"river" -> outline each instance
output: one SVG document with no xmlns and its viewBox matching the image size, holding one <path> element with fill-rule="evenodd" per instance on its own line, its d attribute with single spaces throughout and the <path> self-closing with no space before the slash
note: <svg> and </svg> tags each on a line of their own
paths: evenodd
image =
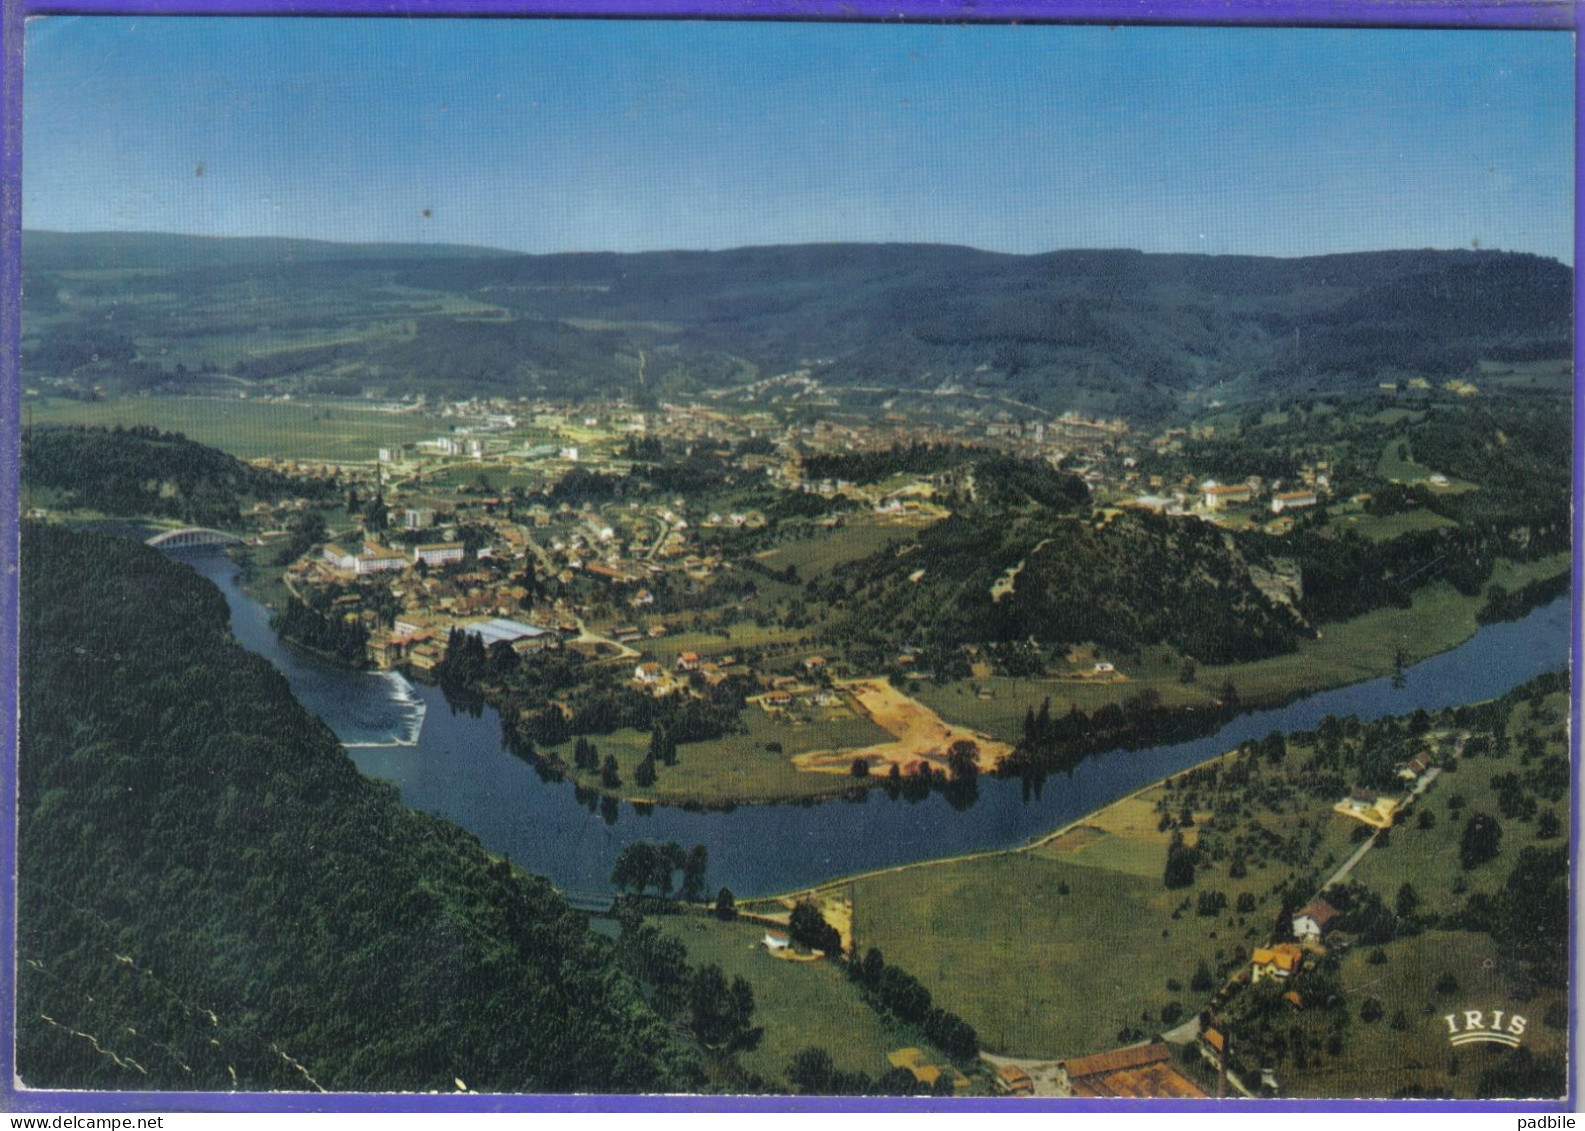
<svg viewBox="0 0 1585 1131">
<path fill-rule="evenodd" d="M 1401 678 L 1383 677 L 1312 695 L 1283 707 L 1240 716 L 1209 737 L 1137 751 L 1116 751 L 1088 757 L 1071 775 L 1053 774 L 1038 794 L 1027 796 L 1022 781 L 983 778 L 973 807 L 955 811 L 939 793 L 913 804 L 873 790 L 864 801 L 746 807 L 722 813 L 607 805 L 605 813 L 576 801 L 571 783 L 543 781 L 530 766 L 501 747 L 498 717 L 489 707 L 478 717 L 452 712 L 438 688 L 414 685 L 395 673 L 351 673 L 284 647 L 269 628 L 269 613 L 240 589 L 235 562 L 217 552 L 178 555 L 219 587 L 230 607 L 233 633 L 242 644 L 267 658 L 285 675 L 300 703 L 329 723 L 363 773 L 396 783 L 407 806 L 446 817 L 475 834 L 484 845 L 569 891 L 608 891 L 611 867 L 624 844 L 641 839 L 708 846 L 708 890 L 727 885 L 740 897 L 802 889 L 843 875 L 938 857 L 1017 846 L 1151 783 L 1273 730 L 1310 731 L 1328 714 L 1366 719 L 1493 698 L 1545 671 L 1566 669 L 1570 652 L 1570 601 L 1564 597 L 1514 622 L 1485 626 L 1463 644 L 1406 670 Z"/>
</svg>

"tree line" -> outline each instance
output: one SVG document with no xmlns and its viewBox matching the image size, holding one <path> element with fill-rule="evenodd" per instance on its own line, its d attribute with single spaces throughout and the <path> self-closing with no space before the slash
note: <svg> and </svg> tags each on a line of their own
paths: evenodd
<svg viewBox="0 0 1585 1131">
<path fill-rule="evenodd" d="M 280 673 L 230 639 L 227 608 L 218 591 L 187 568 L 135 542 L 29 523 L 22 531 L 21 706 L 19 777 L 17 1071 L 32 1087 L 197 1090 L 453 1091 L 458 1087 L 506 1091 L 688 1091 L 705 1087 L 695 1051 L 650 1007 L 608 940 L 592 933 L 545 881 L 488 855 L 473 837 L 444 820 L 406 809 L 393 788 L 362 777 L 328 728 L 296 703 Z M 112 1058 L 73 1032 L 93 1033 Z"/>
</svg>

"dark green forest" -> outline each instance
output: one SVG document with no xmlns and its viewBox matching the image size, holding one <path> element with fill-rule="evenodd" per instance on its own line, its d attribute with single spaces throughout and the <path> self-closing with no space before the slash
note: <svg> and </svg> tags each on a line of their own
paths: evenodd
<svg viewBox="0 0 1585 1131">
<path fill-rule="evenodd" d="M 89 509 L 120 516 L 163 516 L 203 525 L 234 526 L 241 518 L 240 506 L 247 501 L 276 501 L 298 497 L 321 498 L 335 493 L 335 486 L 326 480 L 297 478 L 250 466 L 214 448 L 188 440 L 184 435 L 141 426 L 107 428 L 67 426 L 38 426 L 22 431 L 22 487 L 59 491 L 64 507 Z"/>
<path fill-rule="evenodd" d="M 346 247 L 297 241 L 195 241 L 181 237 L 29 232 L 24 241 L 24 366 L 27 377 L 83 392 L 93 387 L 190 391 L 237 379 L 305 391 L 579 396 L 621 394 L 642 402 L 802 368 L 831 385 L 930 390 L 944 383 L 1042 406 L 1160 421 L 1184 408 L 1188 392 L 1216 385 L 1224 398 L 1367 387 L 1408 374 L 1439 378 L 1472 373 L 1478 360 L 1562 359 L 1570 354 L 1571 277 L 1564 264 L 1527 255 L 1495 252 L 1394 251 L 1291 259 L 1072 250 L 1020 256 L 938 245 L 815 244 L 699 252 L 525 256 L 458 248 Z M 243 338 L 280 335 L 281 347 L 260 357 Z"/>
<path fill-rule="evenodd" d="M 184 566 L 129 541 L 28 524 L 22 536 L 22 578 L 17 1070 L 34 1088 L 431 1090 L 676 1091 L 700 1087 L 696 1058 L 653 1010 L 615 955 L 541 878 L 524 875 L 446 821 L 404 809 L 394 789 L 362 778 L 328 729 L 298 706 L 278 672 L 231 640 L 222 596 Z"/>
<path fill-rule="evenodd" d="M 1085 515 L 1056 513 L 1025 498 L 1023 509 L 1008 504 L 1010 492 L 993 488 L 1000 506 L 970 508 L 926 529 L 908 543 L 839 568 L 809 586 L 821 601 L 846 609 L 844 627 L 857 646 L 870 648 L 880 660 L 895 644 L 899 625 L 908 625 L 913 643 L 935 649 L 987 642 L 1019 642 L 1032 637 L 1049 644 L 1093 643 L 1125 650 L 1163 641 L 1208 663 L 1247 659 L 1290 650 L 1306 629 L 1292 610 L 1276 605 L 1252 585 L 1247 558 L 1231 536 L 1199 522 L 1133 513 L 1098 522 Z M 998 598 L 992 587 L 1014 568 L 1019 570 L 1013 590 Z"/>
</svg>

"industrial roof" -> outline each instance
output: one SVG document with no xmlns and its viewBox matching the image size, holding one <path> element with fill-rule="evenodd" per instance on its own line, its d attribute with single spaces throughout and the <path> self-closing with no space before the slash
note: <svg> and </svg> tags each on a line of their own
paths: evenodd
<svg viewBox="0 0 1585 1131">
<path fill-rule="evenodd" d="M 1094 1075 L 1098 1075 L 1138 1068 L 1145 1065 L 1170 1060 L 1171 1052 L 1168 1046 L 1160 1042 L 1156 1042 L 1122 1048 L 1062 1062 L 1071 1079 Z"/>
<path fill-rule="evenodd" d="M 487 647 L 499 641 L 514 642 L 521 639 L 545 636 L 549 630 L 506 618 L 495 618 L 479 623 L 465 626 L 465 631 L 479 635 Z"/>
</svg>

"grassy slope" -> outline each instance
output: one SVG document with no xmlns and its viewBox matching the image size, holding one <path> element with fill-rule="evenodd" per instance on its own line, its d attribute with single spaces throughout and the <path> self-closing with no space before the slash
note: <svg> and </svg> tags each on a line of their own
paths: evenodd
<svg viewBox="0 0 1585 1131">
<path fill-rule="evenodd" d="M 350 409 L 345 401 L 276 403 L 197 397 L 131 397 L 94 402 L 47 398 L 29 399 L 30 422 L 114 426 L 152 425 L 249 460 L 262 457 L 336 461 L 373 461 L 380 447 L 433 438 L 445 429 L 439 421 L 415 415 L 395 415 Z"/>
<path fill-rule="evenodd" d="M 1567 997 L 1561 990 L 1544 990 L 1528 1001 L 1514 1002 L 1512 971 L 1488 935 L 1453 931 L 1430 931 L 1383 946 L 1389 962 L 1371 966 L 1362 948 L 1345 955 L 1342 980 L 1354 1010 L 1370 995 L 1382 1000 L 1386 1017 L 1376 1024 L 1355 1023 L 1341 1058 L 1300 1071 L 1289 1068 L 1283 1075 L 1284 1093 L 1296 1095 L 1338 1095 L 1339 1089 L 1358 1088 L 1358 1094 L 1383 1094 L 1413 1084 L 1471 1094 L 1481 1072 L 1508 1053 L 1498 1046 L 1470 1045 L 1457 1052 L 1459 1075 L 1449 1076 L 1450 1049 L 1440 1015 L 1470 1008 L 1508 1008 L 1530 1019 L 1523 1044 L 1538 1056 L 1564 1048 L 1565 1035 L 1540 1024 L 1548 1005 Z M 1496 815 L 1489 783 L 1493 775 L 1521 771 L 1516 754 L 1504 759 L 1462 759 L 1455 774 L 1443 774 L 1426 798 L 1438 819 L 1433 829 L 1407 828 L 1395 831 L 1388 847 L 1375 849 L 1364 858 L 1352 877 L 1392 901 L 1402 883 L 1411 883 L 1429 908 L 1448 909 L 1460 904 L 1452 889 L 1462 874 L 1472 890 L 1490 890 L 1501 884 L 1525 845 L 1557 846 L 1559 840 L 1538 841 L 1533 823 L 1502 819 L 1503 845 L 1499 858 L 1468 873 L 1460 872 L 1458 845 L 1463 826 L 1447 806 L 1455 792 L 1469 800 L 1469 807 Z M 1454 975 L 1460 986 L 1453 994 L 1438 994 L 1433 987 L 1445 972 Z M 1401 1009 L 1410 1021 L 1407 1030 L 1395 1031 L 1388 1022 Z M 1566 716 L 1566 696 L 1556 695 L 1547 704 Z M 1567 799 L 1554 807 L 1567 826 Z M 1567 753 L 1561 743 L 1553 743 L 1548 752 Z"/>
<path fill-rule="evenodd" d="M 651 799 L 663 802 L 695 802 L 706 805 L 738 802 L 746 798 L 763 799 L 827 796 L 848 791 L 855 784 L 848 778 L 827 774 L 801 773 L 794 768 L 789 757 L 802 751 L 840 746 L 856 746 L 887 740 L 887 733 L 869 722 L 852 716 L 800 726 L 774 721 L 752 705 L 742 714 L 749 733 L 679 746 L 677 766 L 661 767 L 656 785 L 646 789 L 634 783 L 634 770 L 647 754 L 649 734 L 630 730 L 593 738 L 602 760 L 608 752 L 617 758 L 623 784 L 616 792 L 625 798 Z M 578 775 L 581 785 L 598 787 L 598 775 Z M 780 742 L 784 750 L 779 754 L 764 749 L 767 742 Z M 570 770 L 572 745 L 559 749 Z"/>
<path fill-rule="evenodd" d="M 801 1050 L 814 1045 L 828 1050 L 838 1070 L 880 1076 L 889 1068 L 886 1052 L 919 1042 L 914 1036 L 885 1022 L 861 997 L 840 968 L 830 961 L 796 962 L 772 958 L 761 943 L 766 927 L 746 921 L 724 922 L 700 916 L 670 916 L 655 920 L 667 934 L 679 939 L 687 947 L 690 965 L 718 964 L 729 979 L 740 974 L 752 984 L 755 996 L 754 1023 L 765 1030 L 760 1046 L 737 1057 L 742 1066 L 772 1082 L 781 1081 L 788 1062 Z"/>
<path fill-rule="evenodd" d="M 1465 597 L 1443 582 L 1420 590 L 1409 609 L 1384 608 L 1347 622 L 1325 626 L 1320 639 L 1302 641 L 1294 653 L 1250 663 L 1199 667 L 1194 684 L 1180 683 L 1176 662 L 1162 663 L 1158 649 L 1148 649 L 1142 664 L 1118 663 L 1128 680 L 1109 682 L 995 677 L 937 685 L 924 683 L 911 693 L 947 717 L 1013 742 L 1020 736 L 1025 711 L 1050 696 L 1053 714 L 1065 713 L 1074 704 L 1086 712 L 1133 696 L 1148 688 L 1157 692 L 1166 706 L 1206 705 L 1229 679 L 1245 701 L 1283 699 L 1301 692 L 1339 686 L 1392 672 L 1399 650 L 1410 665 L 1461 643 L 1477 631 L 1475 615 L 1485 599 Z M 1566 554 L 1530 563 L 1498 562 L 1491 581 L 1512 591 L 1526 582 L 1550 576 L 1568 567 Z M 994 689 L 994 699 L 977 700 L 972 688 L 988 685 Z"/>
<path fill-rule="evenodd" d="M 796 568 L 801 578 L 807 579 L 818 576 L 849 562 L 859 560 L 879 551 L 892 541 L 905 538 L 916 532 L 916 528 L 850 521 L 839 527 L 825 528 L 808 525 L 807 536 L 776 548 L 761 559 L 765 565 L 773 569 L 784 569 L 790 565 Z"/>
<path fill-rule="evenodd" d="M 1515 752 L 1504 759 L 1462 758 L 1455 773 L 1443 773 L 1427 796 L 1438 822 L 1429 830 L 1414 828 L 1401 837 L 1395 832 L 1389 848 L 1372 852 L 1362 863 L 1354 877 L 1381 893 L 1390 903 L 1402 883 L 1410 882 L 1430 907 L 1447 907 L 1454 902 L 1453 886 L 1459 875 L 1459 840 L 1464 826 L 1447 802 L 1456 794 L 1466 799 L 1465 813 L 1474 810 L 1498 817 L 1504 833 L 1499 858 L 1466 874 L 1469 890 L 1493 891 L 1504 879 L 1525 845 L 1556 846 L 1560 841 L 1537 841 L 1534 823 L 1500 817 L 1489 782 L 1495 775 L 1526 772 Z M 1551 807 L 1568 828 L 1569 812 L 1567 798 Z M 1552 696 L 1552 705 L 1562 716 L 1568 714 L 1565 696 Z M 1568 754 L 1560 743 L 1550 744 L 1549 753 Z M 1510 724 L 1510 734 L 1521 729 L 1517 721 Z"/>
<path fill-rule="evenodd" d="M 1035 1057 L 1086 1055 L 1113 1047 L 1123 1026 L 1153 1028 L 1169 1001 L 1197 1009 L 1196 994 L 1166 988 L 1169 977 L 1186 985 L 1200 960 L 1215 968 L 1221 958 L 1240 954 L 1267 928 L 1276 908 L 1267 891 L 1287 869 L 1253 867 L 1243 881 L 1217 876 L 1214 886 L 1234 900 L 1245 890 L 1256 894 L 1257 910 L 1246 919 L 1226 913 L 1218 919 L 1200 918 L 1191 910 L 1174 920 L 1173 911 L 1199 888 L 1169 892 L 1161 882 L 1169 834 L 1156 832 L 1153 813 L 1160 786 L 1086 819 L 1086 826 L 1109 830 L 1101 839 L 1086 834 L 1027 852 L 1013 852 L 899 871 L 855 881 L 855 932 L 861 947 L 876 946 L 931 985 L 939 1000 L 977 1028 L 988 1052 Z M 1339 830 L 1323 850 L 1341 854 L 1347 830 Z"/>
<path fill-rule="evenodd" d="M 1365 950 L 1352 952 L 1343 960 L 1342 983 L 1355 1016 L 1341 1054 L 1300 1070 L 1290 1065 L 1278 1074 L 1283 1095 L 1325 1097 L 1388 1096 L 1408 1086 L 1444 1089 L 1459 1097 L 1472 1098 L 1481 1072 L 1513 1054 L 1501 1046 L 1472 1044 L 1456 1050 L 1448 1045 L 1443 1013 L 1500 1008 L 1528 1017 L 1524 1046 L 1535 1055 L 1547 1055 L 1566 1047 L 1566 1035 L 1540 1024 L 1547 1005 L 1567 996 L 1560 990 L 1544 991 L 1525 1003 L 1512 1000 L 1513 981 L 1490 935 L 1466 932 L 1432 931 L 1382 947 L 1389 960 L 1381 966 L 1368 964 Z M 1359 1021 L 1358 1006 L 1372 996 L 1383 1004 L 1384 1017 L 1376 1023 Z M 1438 994 L 1433 987 L 1444 972 L 1455 972 L 1460 988 L 1451 994 Z M 1320 1015 L 1299 1015 L 1304 1028 L 1320 1036 L 1327 1032 Z M 1398 1031 L 1390 1022 L 1401 1009 L 1408 1026 Z"/>
<path fill-rule="evenodd" d="M 1437 469 L 1424 467 L 1412 458 L 1401 458 L 1398 451 L 1400 445 L 1407 442 L 1394 440 L 1385 446 L 1376 469 L 1378 475 L 1391 481 L 1407 483 L 1418 483 L 1428 479 Z M 1476 485 L 1465 481 L 1449 477 L 1449 483 L 1442 490 L 1450 492 L 1473 490 Z"/>
<path fill-rule="evenodd" d="M 1364 537 L 1377 542 L 1388 541 L 1408 533 L 1455 527 L 1456 523 L 1432 511 L 1421 508 L 1385 516 L 1362 515 L 1352 516 L 1342 520 L 1346 525 Z"/>
<path fill-rule="evenodd" d="M 1267 937 L 1277 906 L 1269 891 L 1288 871 L 1253 860 L 1248 877 L 1233 881 L 1222 864 L 1202 873 L 1193 889 L 1169 893 L 1160 882 L 1169 838 L 1152 824 L 1160 785 L 1087 818 L 1082 824 L 1107 835 L 1082 832 L 1035 849 L 905 869 L 853 882 L 855 930 L 860 948 L 874 945 L 929 983 L 940 1001 L 976 1027 L 988 1052 L 1048 1057 L 1090 1054 L 1111 1047 L 1124 1024 L 1154 1031 L 1163 1005 L 1174 1000 L 1196 1010 L 1206 995 L 1167 990 L 1168 977 L 1187 984 L 1198 960 L 1216 968 L 1218 955 L 1242 955 Z M 1427 1047 L 1445 1048 L 1441 1037 L 1422 1024 L 1427 1007 L 1445 1005 L 1426 989 L 1447 969 L 1471 992 L 1506 994 L 1504 965 L 1486 966 L 1493 944 L 1484 934 L 1434 932 L 1388 944 L 1389 966 L 1368 966 L 1363 949 L 1347 957 L 1343 981 L 1356 1008 L 1370 993 L 1382 998 L 1389 1018 L 1402 1007 L 1424 1032 L 1412 1043 L 1386 1025 L 1356 1025 L 1344 1059 L 1283 1081 L 1289 1094 L 1338 1095 L 1338 1079 L 1354 1079 L 1360 1093 L 1381 1094 L 1371 1080 L 1393 1081 L 1390 1091 L 1421 1080 L 1416 1064 L 1433 1062 Z M 1428 907 L 1446 912 L 1459 904 L 1453 892 L 1461 825 L 1447 818 L 1447 799 L 1456 791 L 1473 800 L 1488 796 L 1491 775 L 1517 769 L 1517 756 L 1505 760 L 1471 759 L 1433 785 L 1424 802 L 1440 818 L 1434 829 L 1403 828 L 1367 855 L 1353 876 L 1391 901 L 1404 880 L 1412 881 Z M 1308 822 L 1322 833 L 1313 864 L 1331 866 L 1348 856 L 1354 823 L 1332 814 L 1326 801 L 1305 799 L 1270 825 L 1288 834 Z M 1254 892 L 1258 908 L 1244 919 L 1228 911 L 1216 918 L 1171 914 L 1184 898 L 1208 888 L 1224 891 L 1231 905 L 1243 891 Z M 1502 857 L 1471 874 L 1473 889 L 1501 882 L 1505 867 L 1534 837 L 1534 825 L 1505 820 Z M 1535 1027 L 1553 995 L 1543 994 L 1528 1005 Z M 1484 1052 L 1469 1052 L 1473 1087 Z M 1556 1035 L 1532 1042 L 1536 1053 L 1555 1047 Z M 1340 1076 L 1373 1064 L 1381 1075 Z"/>
</svg>

